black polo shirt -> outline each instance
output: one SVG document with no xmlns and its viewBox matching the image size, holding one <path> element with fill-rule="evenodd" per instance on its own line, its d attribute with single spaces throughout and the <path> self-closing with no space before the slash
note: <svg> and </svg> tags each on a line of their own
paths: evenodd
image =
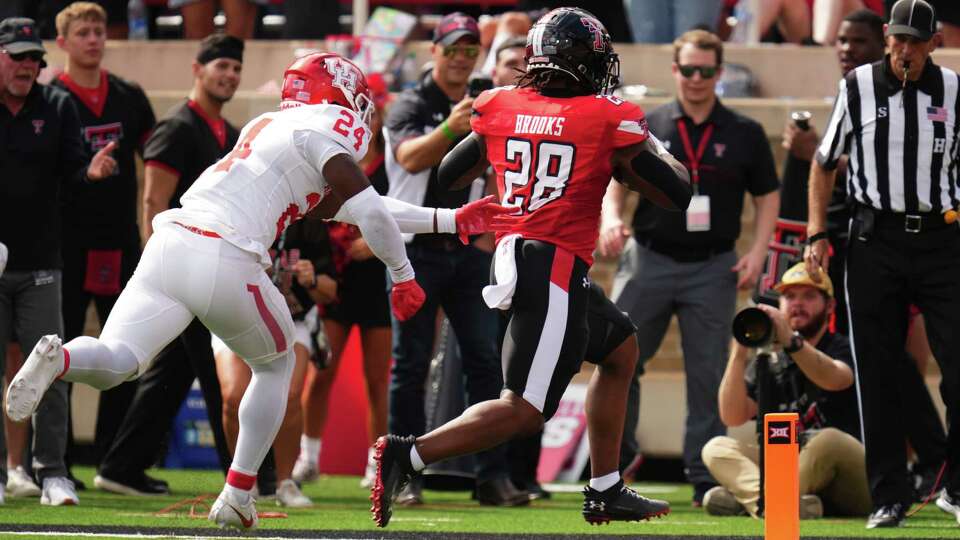
<svg viewBox="0 0 960 540">
<path fill-rule="evenodd" d="M 699 194 L 710 196 L 710 231 L 688 232 L 686 228 L 686 212 L 668 212 L 641 198 L 634 217 L 633 228 L 638 241 L 668 255 L 701 251 L 722 252 L 732 249 L 740 233 L 741 215 L 745 191 L 759 197 L 779 189 L 773 156 L 763 128 L 756 122 L 725 107 L 717 100 L 715 107 L 704 123 L 697 125 L 684 113 L 678 101 L 661 106 L 651 112 L 647 117 L 650 130 L 676 158 L 690 169 L 691 163 L 678 128 L 678 121 L 685 124 L 695 155 L 709 125 L 714 127 L 700 159 L 700 173 L 697 188 Z"/>
<path fill-rule="evenodd" d="M 146 164 L 162 168 L 176 175 L 180 179 L 170 202 L 170 208 L 180 207 L 180 198 L 200 175 L 210 166 L 231 150 L 237 141 L 239 133 L 237 129 L 223 119 L 213 121 L 193 100 L 188 100 L 171 109 L 157 125 L 145 146 L 144 157 Z"/>
<path fill-rule="evenodd" d="M 0 105 L 0 241 L 9 248 L 8 271 L 27 271 L 61 268 L 61 186 L 84 183 L 90 158 L 84 150 L 80 137 L 80 125 L 76 108 L 68 94 L 60 89 L 35 83 L 20 111 L 14 117 L 6 106 Z"/>
<path fill-rule="evenodd" d="M 94 90 L 80 87 L 64 72 L 53 84 L 68 91 L 74 99 L 79 115 L 82 141 L 87 152 L 92 155 L 114 140 L 120 145 L 112 154 L 118 165 L 117 173 L 97 182 L 77 185 L 67 191 L 64 207 L 63 224 L 65 241 L 96 249 L 124 248 L 132 245 L 139 246 L 140 239 L 137 224 L 137 194 L 138 186 L 134 152 L 141 151 L 156 121 L 149 100 L 139 86 L 101 70 L 100 86 Z"/>
<path fill-rule="evenodd" d="M 841 391 L 826 391 L 812 383 L 787 353 L 779 352 L 776 361 L 770 365 L 766 381 L 760 383 L 770 394 L 764 399 L 772 410 L 765 410 L 758 414 L 759 433 L 763 432 L 761 424 L 763 414 L 777 412 L 798 412 L 803 430 L 820 429 L 828 427 L 838 428 L 860 441 L 861 437 L 858 401 L 854 384 Z M 816 345 L 817 349 L 833 359 L 841 361 L 854 369 L 849 339 L 843 335 L 827 332 Z M 753 399 L 757 400 L 756 359 L 752 359 L 747 366 L 745 374 L 748 395 Z"/>
<path fill-rule="evenodd" d="M 417 86 L 404 92 L 392 103 L 384 124 L 387 131 L 390 144 L 389 151 L 396 155 L 396 150 L 401 143 L 409 139 L 421 136 L 434 130 L 446 119 L 458 101 L 451 100 L 435 82 L 430 72 L 426 74 Z M 439 164 L 430 169 L 428 174 L 418 173 L 411 174 L 395 163 L 386 172 L 392 184 L 402 177 L 412 182 L 426 181 L 427 185 L 423 201 L 404 201 L 427 207 L 456 208 L 467 202 L 470 192 L 469 188 L 455 191 L 440 189 L 436 178 Z M 463 138 L 450 144 L 451 149 Z M 431 237 L 436 235 L 417 235 L 417 237 Z M 415 178 L 422 174 L 425 178 Z"/>
</svg>

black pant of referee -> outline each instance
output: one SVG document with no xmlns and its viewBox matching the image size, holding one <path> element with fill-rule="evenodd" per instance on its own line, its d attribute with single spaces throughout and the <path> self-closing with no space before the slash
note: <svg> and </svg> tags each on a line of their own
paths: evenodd
<svg viewBox="0 0 960 540">
<path fill-rule="evenodd" d="M 860 207 L 854 215 L 848 249 L 846 284 L 848 293 L 852 340 L 854 346 L 865 435 L 867 471 L 875 507 L 901 503 L 908 507 L 912 493 L 905 467 L 907 460 L 905 441 L 906 424 L 913 420 L 901 412 L 907 410 L 900 387 L 901 382 L 896 365 L 906 339 L 909 303 L 918 306 L 925 318 L 931 347 L 942 372 L 941 392 L 947 407 L 949 425 L 947 470 L 944 475 L 944 484 L 953 491 L 960 489 L 960 311 L 960 230 L 956 223 L 948 225 L 940 214 L 912 216 L 901 213 L 882 212 Z M 871 231 L 867 231 L 871 218 L 874 222 Z"/>
</svg>

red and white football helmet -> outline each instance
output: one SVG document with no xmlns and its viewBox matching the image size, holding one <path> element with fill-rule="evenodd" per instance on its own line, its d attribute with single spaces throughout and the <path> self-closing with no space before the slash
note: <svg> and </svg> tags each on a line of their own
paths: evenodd
<svg viewBox="0 0 960 540">
<path fill-rule="evenodd" d="M 297 59 L 288 67 L 284 73 L 281 97 L 281 109 L 303 105 L 327 103 L 340 105 L 353 110 L 358 113 L 367 125 L 374 108 L 372 95 L 363 72 L 352 62 L 335 53 L 313 53 Z"/>
</svg>

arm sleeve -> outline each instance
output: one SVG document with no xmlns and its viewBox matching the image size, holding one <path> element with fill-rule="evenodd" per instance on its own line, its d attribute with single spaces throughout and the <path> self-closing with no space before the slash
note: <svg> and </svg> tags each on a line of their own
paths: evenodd
<svg viewBox="0 0 960 540">
<path fill-rule="evenodd" d="M 752 154 L 754 158 L 747 160 L 746 181 L 747 190 L 754 196 L 761 196 L 778 190 L 780 186 L 771 148 L 762 126 L 752 121 L 748 126 L 750 147 L 755 149 Z"/>
<path fill-rule="evenodd" d="M 635 104 L 627 102 L 622 102 L 618 105 L 611 101 L 609 105 L 615 113 L 611 117 L 614 124 L 612 128 L 611 147 L 620 148 L 644 142 L 649 136 L 649 130 L 647 121 L 642 110 Z"/>
<path fill-rule="evenodd" d="M 87 182 L 87 172 L 92 156 L 87 153 L 81 138 L 81 127 L 78 112 L 72 99 L 66 97 L 62 99 L 60 110 L 61 134 L 59 163 L 60 171 L 60 178 L 71 184 L 81 184 Z"/>
<path fill-rule="evenodd" d="M 397 224 L 401 233 L 419 234 L 424 233 L 456 233 L 455 209 L 435 208 L 427 208 L 414 205 L 389 197 L 381 197 L 382 201 Z M 333 220 L 356 225 L 351 215 L 342 205 Z"/>
<path fill-rule="evenodd" d="M 816 161 L 826 170 L 834 170 L 841 155 L 845 153 L 846 140 L 852 129 L 847 111 L 847 86 L 846 79 L 842 79 L 839 84 L 838 94 L 828 123 L 822 139 L 817 149 L 815 156 Z"/>
<path fill-rule="evenodd" d="M 154 162 L 173 173 L 181 176 L 186 167 L 187 155 L 187 147 L 193 139 L 190 133 L 189 127 L 176 120 L 168 118 L 160 121 L 147 141 L 145 145 L 143 158 L 145 163 Z"/>
<path fill-rule="evenodd" d="M 384 122 L 384 128 L 387 132 L 390 143 L 390 151 L 396 156 L 396 150 L 402 142 L 408 139 L 424 135 L 425 127 L 419 116 L 419 97 L 409 91 L 402 94 L 390 108 L 389 112 Z"/>
<path fill-rule="evenodd" d="M 373 187 L 369 186 L 364 190 L 347 199 L 343 204 L 341 212 L 345 211 L 359 228 L 371 251 L 384 262 L 394 283 L 404 282 L 414 278 L 414 271 L 406 255 L 406 249 L 398 227 L 384 203 Z"/>
</svg>

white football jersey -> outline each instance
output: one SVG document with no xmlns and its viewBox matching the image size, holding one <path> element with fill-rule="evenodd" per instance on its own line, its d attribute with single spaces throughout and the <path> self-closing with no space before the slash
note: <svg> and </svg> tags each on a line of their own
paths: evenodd
<svg viewBox="0 0 960 540">
<path fill-rule="evenodd" d="M 215 232 L 229 242 L 244 250 L 257 254 L 265 267 L 270 265 L 269 248 L 285 228 L 315 207 L 331 191 L 321 172 L 328 159 L 339 154 L 347 154 L 358 161 L 366 154 L 371 132 L 356 112 L 337 105 L 320 104 L 295 107 L 261 115 L 244 126 L 234 149 L 202 174 L 181 198 L 182 208 L 169 210 L 156 215 L 153 221 L 154 228 L 175 223 L 193 226 Z"/>
</svg>

